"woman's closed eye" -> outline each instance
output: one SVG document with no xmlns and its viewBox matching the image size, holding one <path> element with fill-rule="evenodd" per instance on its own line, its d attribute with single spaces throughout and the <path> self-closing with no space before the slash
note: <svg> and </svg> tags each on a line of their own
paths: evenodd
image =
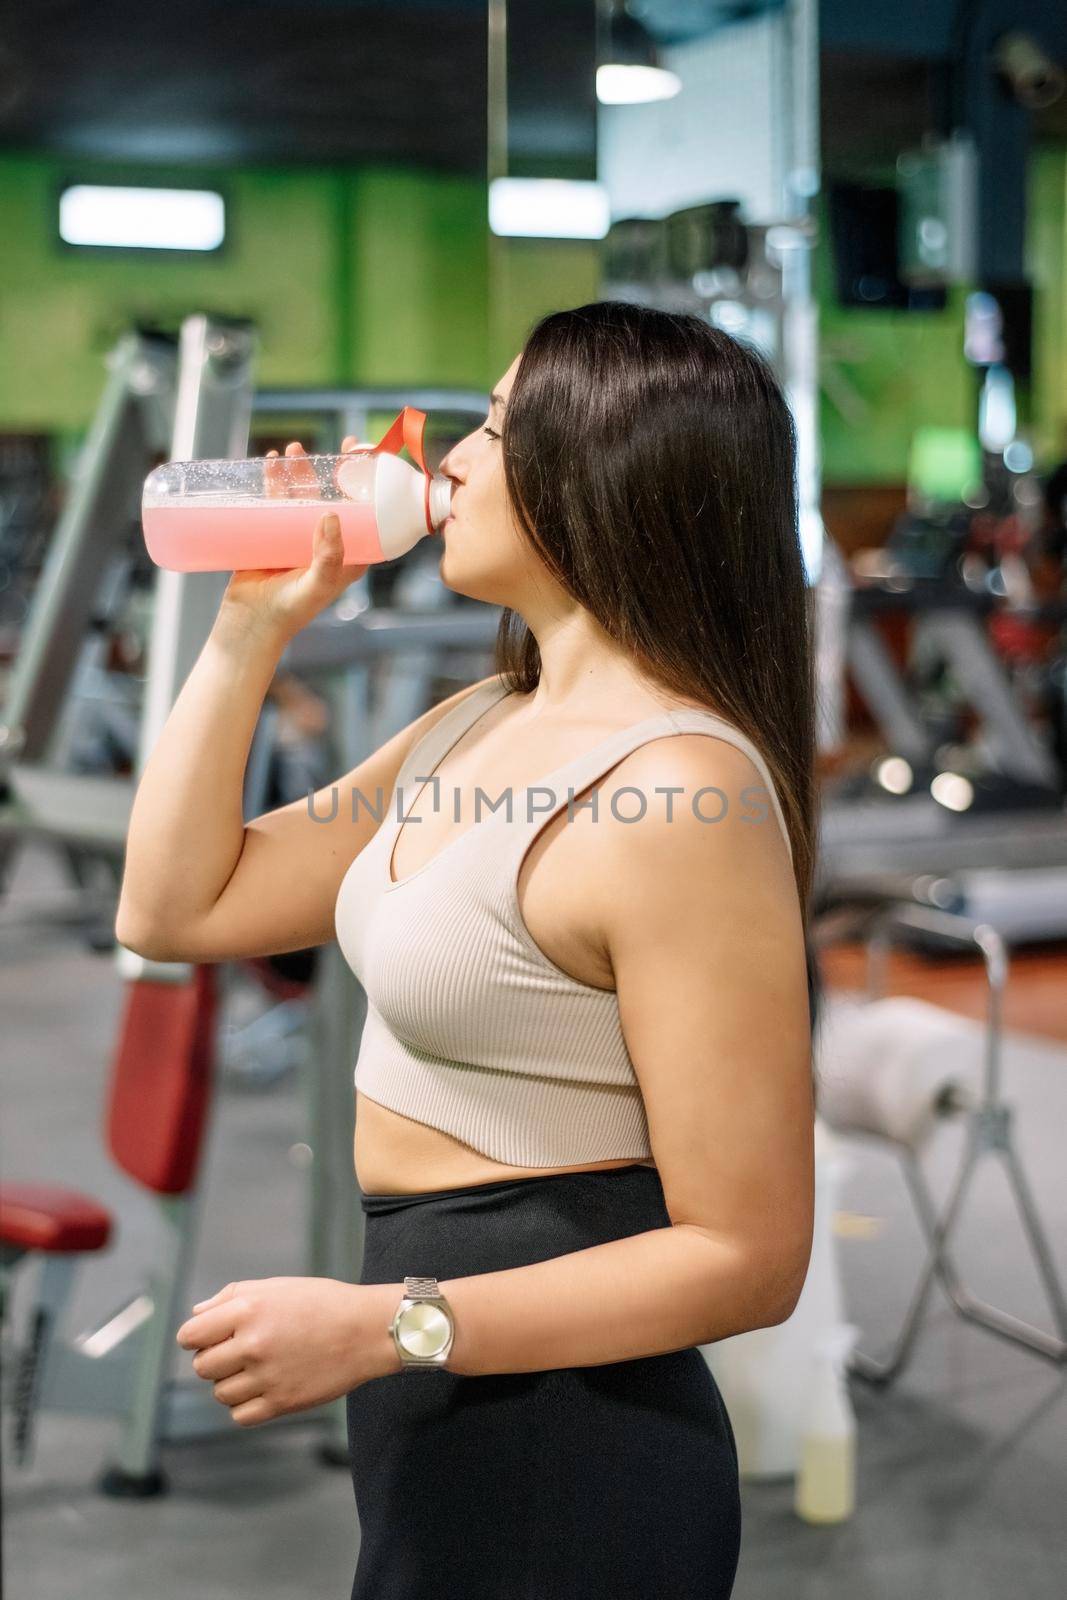
<svg viewBox="0 0 1067 1600">
<path fill-rule="evenodd" d="M 484 426 L 482 431 L 490 438 L 495 440 L 501 438 L 500 434 L 488 426 Z"/>
</svg>

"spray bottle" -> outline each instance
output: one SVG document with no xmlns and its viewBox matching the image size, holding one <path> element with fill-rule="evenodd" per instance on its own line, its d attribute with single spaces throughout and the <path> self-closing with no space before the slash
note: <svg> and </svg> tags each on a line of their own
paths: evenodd
<svg viewBox="0 0 1067 1600">
<path fill-rule="evenodd" d="M 845 1378 L 845 1367 L 860 1330 L 856 1325 L 838 1322 L 816 1341 L 814 1379 L 800 1429 L 800 1463 L 796 1478 L 794 1509 L 799 1517 L 810 1523 L 835 1523 L 851 1517 L 855 1506 L 855 1417 Z"/>
</svg>

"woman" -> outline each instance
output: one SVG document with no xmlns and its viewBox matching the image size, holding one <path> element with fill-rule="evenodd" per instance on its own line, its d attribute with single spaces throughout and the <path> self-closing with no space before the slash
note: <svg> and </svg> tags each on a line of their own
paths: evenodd
<svg viewBox="0 0 1067 1600">
<path fill-rule="evenodd" d="M 281 1278 L 231 1284 L 198 1306 L 177 1337 L 241 1426 L 347 1394 L 352 1471 L 362 1534 L 353 1600 L 408 1600 L 422 1584 L 449 1600 L 554 1600 L 554 1596 L 727 1597 L 741 1540 L 734 1434 L 700 1345 L 790 1316 L 808 1268 L 813 1210 L 813 1113 L 804 928 L 814 850 L 813 694 L 808 595 L 795 526 L 793 427 L 781 393 L 761 358 L 697 318 L 606 301 L 545 317 L 496 387 L 487 424 L 457 444 L 441 466 L 457 485 L 439 559 L 442 580 L 458 593 L 504 606 L 495 674 L 433 707 L 309 805 L 295 802 L 242 826 L 242 773 L 259 706 L 285 642 L 354 579 L 328 517 L 316 527 L 312 565 L 301 572 L 234 574 L 212 632 L 142 776 L 133 812 L 117 938 L 149 956 L 203 962 L 288 951 L 337 939 L 369 995 L 358 1063 L 356 1167 L 367 1222 L 361 1282 Z"/>
</svg>

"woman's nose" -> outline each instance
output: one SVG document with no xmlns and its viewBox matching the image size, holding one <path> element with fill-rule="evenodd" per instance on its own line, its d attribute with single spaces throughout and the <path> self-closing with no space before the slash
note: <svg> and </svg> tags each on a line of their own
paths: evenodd
<svg viewBox="0 0 1067 1600">
<path fill-rule="evenodd" d="M 454 446 L 443 457 L 438 468 L 438 473 L 458 481 L 462 481 L 463 471 L 461 453 L 458 446 Z"/>
<path fill-rule="evenodd" d="M 472 449 L 476 451 L 479 435 L 475 428 L 472 432 L 456 442 L 446 453 L 439 466 L 438 471 L 460 483 L 465 481 L 469 468 Z"/>
</svg>

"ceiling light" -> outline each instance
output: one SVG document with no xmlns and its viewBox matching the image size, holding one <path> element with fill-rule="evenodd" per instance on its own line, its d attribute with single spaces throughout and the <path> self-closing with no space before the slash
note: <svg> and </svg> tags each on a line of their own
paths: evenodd
<svg viewBox="0 0 1067 1600">
<path fill-rule="evenodd" d="M 611 0 L 602 59 L 596 75 L 597 100 L 605 104 L 636 104 L 671 98 L 681 90 L 682 84 L 677 75 L 661 66 L 653 39 L 645 26 L 627 10 L 625 0 Z"/>
<path fill-rule="evenodd" d="M 499 236 L 598 239 L 605 237 L 610 228 L 610 202 L 605 188 L 595 181 L 525 178 L 496 178 L 489 185 L 489 219 L 492 232 Z"/>
<path fill-rule="evenodd" d="M 101 185 L 72 185 L 62 192 L 59 204 L 59 237 L 72 245 L 204 251 L 213 251 L 221 245 L 225 232 L 224 198 L 213 191 Z"/>
</svg>

